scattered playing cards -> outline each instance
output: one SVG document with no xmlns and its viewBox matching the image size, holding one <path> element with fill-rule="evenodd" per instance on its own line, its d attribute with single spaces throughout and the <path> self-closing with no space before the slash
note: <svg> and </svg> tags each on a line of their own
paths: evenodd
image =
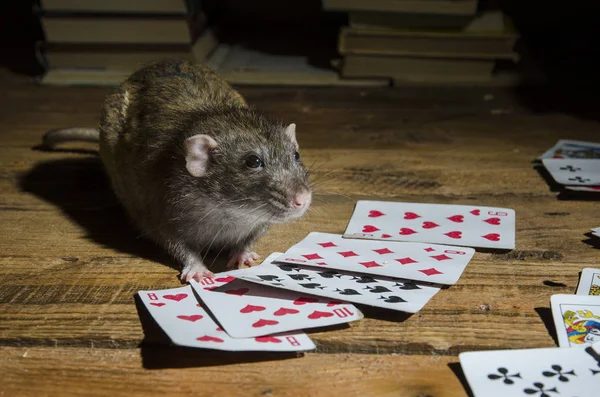
<svg viewBox="0 0 600 397">
<path fill-rule="evenodd" d="M 599 396 L 600 374 L 600 343 L 596 343 L 588 349 L 539 348 L 533 349 L 483 351 L 459 353 L 459 359 L 465 376 L 474 396 L 480 397 L 535 396 L 541 397 L 562 396 L 595 397 Z"/>
<path fill-rule="evenodd" d="M 303 330 L 345 324 L 361 320 L 364 316 L 355 304 L 387 309 L 393 312 L 415 313 L 422 309 L 442 288 L 456 284 L 476 252 L 473 247 L 508 249 L 515 247 L 515 213 L 512 209 L 476 206 L 367 201 L 359 201 L 344 235 L 318 232 L 311 233 L 283 253 L 273 252 L 258 266 L 216 274 L 211 278 L 190 281 L 190 286 L 180 288 L 138 292 L 138 296 L 150 314 L 175 345 L 231 351 L 305 351 L 315 349 L 315 345 Z"/>
<path fill-rule="evenodd" d="M 293 332 L 242 339 L 235 339 L 228 335 L 211 317 L 201 306 L 193 294 L 191 286 L 153 291 L 139 291 L 138 295 L 150 314 L 175 345 L 230 351 L 303 351 L 315 349 L 315 345 L 304 332 Z"/>
<path fill-rule="evenodd" d="M 558 341 L 560 347 L 575 347 L 588 346 L 596 342 L 600 342 L 600 296 L 556 294 L 551 297 L 551 306 L 553 317 L 557 332 Z"/>
<path fill-rule="evenodd" d="M 352 239 L 346 239 L 339 235 L 333 234 L 313 232 L 304 239 L 289 249 L 282 255 L 276 258 L 274 262 L 306 265 L 318 267 L 324 269 L 334 269 L 373 275 L 378 276 L 386 276 L 440 284 L 451 285 L 456 283 L 475 252 L 472 248 L 439 245 L 426 243 L 413 243 L 388 241 L 384 242 Z"/>
<path fill-rule="evenodd" d="M 344 238 L 351 238 L 385 240 L 421 242 L 496 249 L 513 249 L 515 245 L 515 211 L 511 209 L 479 206 L 409 203 L 374 201 L 358 201 L 349 223 L 344 234 Z"/>
<path fill-rule="evenodd" d="M 306 294 L 269 287 L 230 277 L 212 279 L 206 278 L 199 282 L 191 281 L 192 286 L 198 294 L 202 301 L 229 335 L 235 338 L 246 338 L 266 335 L 281 332 L 340 324 L 358 320 L 364 317 L 362 313 L 353 305 L 330 299 L 325 299 Z M 261 268 L 271 262 L 272 255 L 258 268 Z M 238 272 L 237 274 L 244 274 L 247 272 Z"/>
</svg>

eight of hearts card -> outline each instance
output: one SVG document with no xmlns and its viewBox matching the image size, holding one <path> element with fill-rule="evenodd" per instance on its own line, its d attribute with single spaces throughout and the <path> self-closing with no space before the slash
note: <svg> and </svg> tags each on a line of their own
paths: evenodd
<svg viewBox="0 0 600 397">
<path fill-rule="evenodd" d="M 600 297 L 596 296 L 570 295 L 564 294 L 551 295 L 551 307 L 559 344 L 560 347 L 586 347 L 596 342 L 600 342 Z"/>
<path fill-rule="evenodd" d="M 471 248 L 439 245 L 426 243 L 414 243 L 386 241 L 374 241 L 344 238 L 340 235 L 314 232 L 289 249 L 282 255 L 276 258 L 274 262 L 298 264 L 320 267 L 324 269 L 333 269 L 421 281 L 438 284 L 451 285 L 456 283 L 474 254 L 475 250 Z"/>
<path fill-rule="evenodd" d="M 411 313 L 419 311 L 441 288 L 435 286 L 403 279 L 398 279 L 380 276 L 376 278 L 372 276 L 337 270 L 316 269 L 302 265 L 282 264 L 271 263 L 245 269 L 237 277 L 251 282 L 328 298 Z"/>
<path fill-rule="evenodd" d="M 204 278 L 199 282 L 191 281 L 192 286 L 213 315 L 229 335 L 235 338 L 247 338 L 294 330 L 304 329 L 327 326 L 359 320 L 363 318 L 363 314 L 353 305 L 330 299 L 317 297 L 293 291 L 284 290 L 237 279 L 232 276 L 224 277 L 217 273 L 215 279 Z M 267 258 L 261 266 L 270 263 L 270 258 Z"/>
<path fill-rule="evenodd" d="M 428 204 L 375 201 L 358 201 L 349 223 L 343 236 L 347 238 L 355 238 L 436 243 L 472 247 L 499 249 L 513 249 L 515 245 L 515 211 L 511 209 L 463 205 Z"/>
<path fill-rule="evenodd" d="M 150 314 L 175 345 L 229 351 L 277 351 L 284 352 L 313 350 L 316 346 L 305 333 L 299 331 L 242 339 L 235 339 L 230 337 L 211 317 L 201 306 L 193 293 L 191 285 L 179 288 L 151 291 L 139 291 L 137 294 Z"/>
<path fill-rule="evenodd" d="M 582 186 L 589 185 L 600 185 L 600 159 L 596 160 L 592 159 L 559 159 L 547 158 L 542 160 L 543 165 L 548 171 L 556 182 L 563 185 L 578 185 Z"/>
<path fill-rule="evenodd" d="M 496 397 L 531 396 L 544 397 L 559 396 L 598 397 L 600 388 L 600 344 L 596 344 L 588 349 L 537 348 L 533 349 L 505 350 L 471 352 L 459 353 L 460 363 L 468 383 L 475 397 Z"/>
<path fill-rule="evenodd" d="M 578 295 L 585 295 L 600 296 L 600 269 L 588 268 L 582 269 L 582 271 L 576 293 Z"/>
</svg>

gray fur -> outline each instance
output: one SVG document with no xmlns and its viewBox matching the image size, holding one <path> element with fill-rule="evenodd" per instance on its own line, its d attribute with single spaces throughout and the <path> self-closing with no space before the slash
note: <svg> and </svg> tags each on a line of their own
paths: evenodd
<svg viewBox="0 0 600 397">
<path fill-rule="evenodd" d="M 307 170 L 293 157 L 297 146 L 284 132 L 286 125 L 272 120 L 248 106 L 243 98 L 224 81 L 204 66 L 183 61 L 163 61 L 142 68 L 107 96 L 100 126 L 100 156 L 111 179 L 115 192 L 131 217 L 143 233 L 163 246 L 187 268 L 202 265 L 201 255 L 209 248 L 236 256 L 248 250 L 260 236 L 266 232 L 270 224 L 288 221 L 303 215 L 292 204 L 295 195 L 303 191 L 311 193 Z M 186 169 L 184 140 L 198 134 L 206 134 L 218 142 L 218 148 L 211 153 L 206 174 L 201 177 L 193 177 Z M 262 158 L 265 165 L 260 172 L 245 166 L 246 157 L 252 152 Z"/>
</svg>

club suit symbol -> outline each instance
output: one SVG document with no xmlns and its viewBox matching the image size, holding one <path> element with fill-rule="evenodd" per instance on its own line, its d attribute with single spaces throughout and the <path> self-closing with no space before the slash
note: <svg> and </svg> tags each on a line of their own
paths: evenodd
<svg viewBox="0 0 600 397">
<path fill-rule="evenodd" d="M 575 167 L 571 165 L 567 165 L 569 166 L 560 167 L 560 170 L 572 172 L 582 171 L 580 167 Z"/>
<path fill-rule="evenodd" d="M 572 178 L 568 178 L 569 181 L 578 182 L 583 183 L 588 182 L 591 180 L 588 178 L 583 178 L 579 176 Z"/>
</svg>

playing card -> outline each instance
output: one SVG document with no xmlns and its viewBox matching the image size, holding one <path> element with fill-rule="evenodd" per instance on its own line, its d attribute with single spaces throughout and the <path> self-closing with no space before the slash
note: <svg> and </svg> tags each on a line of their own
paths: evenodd
<svg viewBox="0 0 600 397">
<path fill-rule="evenodd" d="M 600 160 L 586 159 L 561 159 L 547 158 L 542 160 L 543 165 L 548 171 L 556 182 L 563 185 L 578 185 L 582 186 L 591 185 L 600 185 Z"/>
<path fill-rule="evenodd" d="M 220 274 L 216 274 L 214 279 L 205 278 L 199 282 L 191 281 L 192 286 L 217 320 L 229 335 L 235 338 L 243 338 L 261 336 L 286 331 L 319 327 L 356 321 L 363 318 L 363 314 L 353 305 L 326 298 L 318 298 L 314 296 L 292 291 L 284 290 L 237 279 L 230 274 L 244 274 L 237 270 L 224 277 Z M 262 262 L 261 266 L 271 262 L 275 255 L 271 255 Z"/>
<path fill-rule="evenodd" d="M 588 346 L 595 342 L 600 342 L 600 296 L 569 295 L 565 294 L 557 294 L 551 296 L 551 307 L 560 347 L 583 347 Z"/>
<path fill-rule="evenodd" d="M 355 238 L 435 243 L 461 246 L 466 247 L 476 247 L 502 249 L 513 249 L 515 245 L 515 211 L 511 209 L 475 206 L 372 201 L 358 201 L 349 223 L 343 236 L 347 238 Z"/>
<path fill-rule="evenodd" d="M 459 358 L 463 371 L 474 397 L 501 397 L 528 396 L 549 397 L 554 396 L 575 397 L 595 397 L 599 396 L 600 374 L 600 363 L 596 357 L 600 350 L 600 344 L 595 344 L 592 352 L 582 349 L 542 348 L 529 349 L 484 351 L 459 353 Z"/>
<path fill-rule="evenodd" d="M 333 269 L 421 281 L 439 284 L 451 285 L 457 282 L 475 251 L 471 248 L 439 245 L 427 243 L 416 243 L 385 241 L 373 241 L 343 238 L 342 235 L 314 232 L 276 258 L 275 262 L 300 264 L 319 267 L 325 269 Z"/>
<path fill-rule="evenodd" d="M 600 296 L 600 269 L 588 268 L 582 269 L 582 271 L 576 293 L 576 295 L 585 295 Z"/>
<path fill-rule="evenodd" d="M 559 140 L 553 147 L 542 154 L 538 159 L 549 158 L 569 159 L 570 158 L 600 158 L 600 143 L 572 140 Z"/>
<path fill-rule="evenodd" d="M 338 270 L 318 269 L 296 264 L 282 264 L 270 263 L 244 269 L 238 274 L 238 278 L 256 283 L 318 296 L 331 298 L 338 300 L 412 313 L 417 312 L 439 291 L 439 287 L 407 280 L 380 276 L 376 277 Z"/>
<path fill-rule="evenodd" d="M 191 286 L 153 291 L 139 291 L 138 295 L 149 312 L 175 345 L 230 351 L 303 351 L 315 349 L 314 343 L 302 332 L 294 332 L 243 339 L 233 339 L 201 308 L 192 291 Z"/>
</svg>

